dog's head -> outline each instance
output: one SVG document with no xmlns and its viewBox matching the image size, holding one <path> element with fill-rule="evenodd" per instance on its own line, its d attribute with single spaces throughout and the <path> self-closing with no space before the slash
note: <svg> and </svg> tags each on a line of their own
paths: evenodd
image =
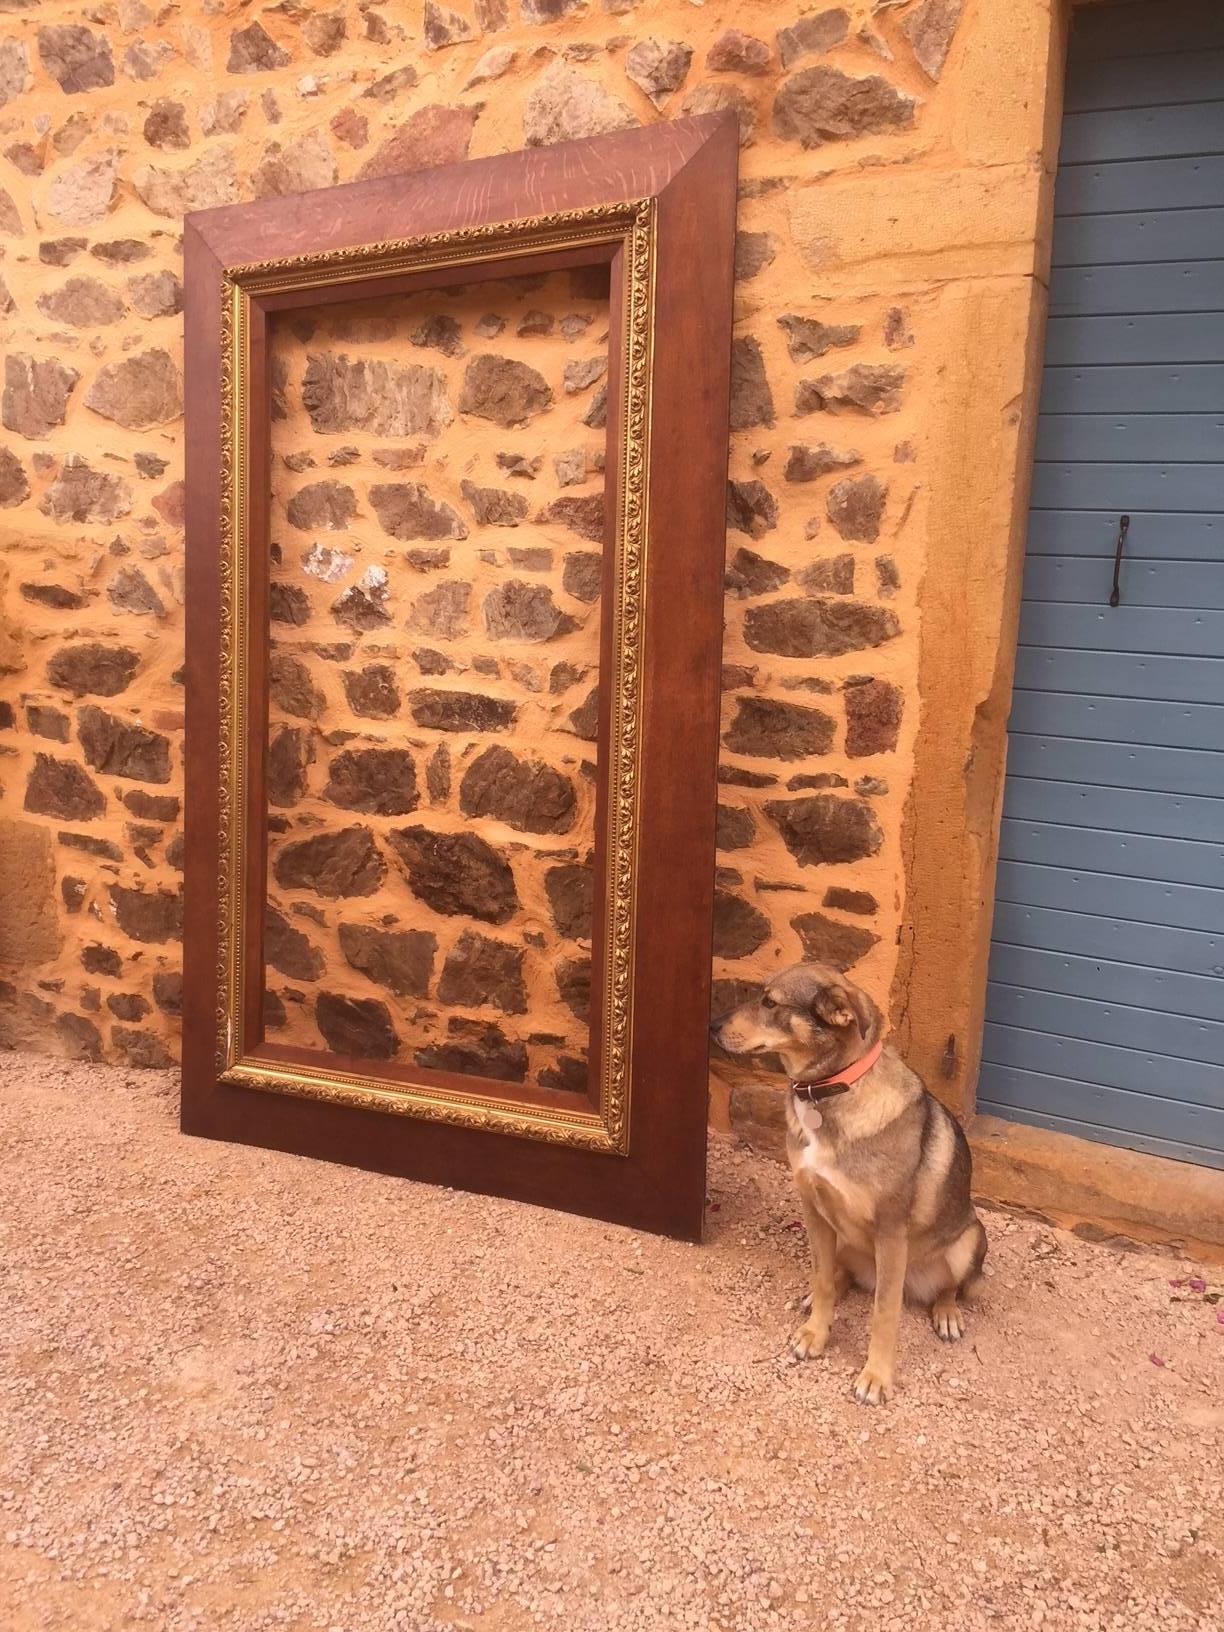
<svg viewBox="0 0 1224 1632">
<path fill-rule="evenodd" d="M 835 969 L 822 963 L 804 962 L 780 972 L 767 980 L 757 1000 L 745 1003 L 713 1023 L 711 1031 L 715 1041 L 730 1054 L 778 1054 L 790 1076 L 814 1079 L 831 1075 L 857 1060 L 879 1039 L 883 1020 L 872 998 Z"/>
</svg>

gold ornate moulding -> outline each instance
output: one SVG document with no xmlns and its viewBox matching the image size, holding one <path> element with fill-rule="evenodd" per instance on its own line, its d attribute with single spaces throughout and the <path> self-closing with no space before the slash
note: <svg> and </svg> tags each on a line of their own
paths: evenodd
<svg viewBox="0 0 1224 1632">
<path fill-rule="evenodd" d="M 216 1069 L 220 1083 L 359 1107 L 620 1155 L 628 1153 L 632 1080 L 630 1049 L 637 915 L 638 790 L 650 421 L 655 205 L 650 198 L 331 251 L 255 262 L 226 269 L 222 290 L 222 505 L 218 922 Z M 425 272 L 451 272 L 523 260 L 596 245 L 622 250 L 622 378 L 619 423 L 608 430 L 618 443 L 615 525 L 611 540 L 613 599 L 611 653 L 601 655 L 601 674 L 611 682 L 612 708 L 608 745 L 604 898 L 603 970 L 605 1030 L 594 1108 L 530 1104 L 473 1089 L 391 1082 L 382 1076 L 329 1069 L 324 1054 L 317 1064 L 271 1062 L 247 1051 L 244 995 L 263 970 L 251 967 L 250 865 L 253 842 L 250 759 L 259 735 L 250 697 L 251 653 L 266 636 L 252 619 L 252 565 L 266 553 L 251 507 L 252 435 L 250 400 L 253 300 L 261 296 L 299 294 L 358 285 L 367 296 L 374 282 Z"/>
<path fill-rule="evenodd" d="M 182 1127 L 186 1131 L 550 1205 L 695 1240 L 703 1214 L 738 123 L 718 114 L 195 214 L 185 220 L 187 621 L 185 678 L 187 714 Z M 328 1053 L 263 1036 L 269 609 L 270 326 L 278 312 L 596 265 L 606 267 L 610 290 L 591 953 L 590 1068 L 586 1093 Z"/>
</svg>

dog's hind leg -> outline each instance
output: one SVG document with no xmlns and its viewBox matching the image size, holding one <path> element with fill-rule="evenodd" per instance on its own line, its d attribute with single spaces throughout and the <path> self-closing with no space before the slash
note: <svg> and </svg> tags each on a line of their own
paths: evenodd
<svg viewBox="0 0 1224 1632">
<path fill-rule="evenodd" d="M 937 1294 L 931 1306 L 932 1325 L 937 1335 L 944 1341 L 957 1341 L 964 1335 L 965 1325 L 958 1299 L 972 1295 L 980 1283 L 980 1272 L 987 1248 L 986 1234 L 980 1222 L 976 1217 L 947 1250 L 944 1260 L 947 1270 L 948 1286 Z"/>
<path fill-rule="evenodd" d="M 790 1340 L 791 1351 L 797 1358 L 804 1359 L 818 1356 L 825 1347 L 836 1303 L 842 1289 L 838 1285 L 836 1253 L 837 1241 L 833 1228 L 811 1203 L 801 1186 L 800 1198 L 807 1235 L 811 1266 L 810 1292 L 807 1319 L 793 1334 Z"/>
</svg>

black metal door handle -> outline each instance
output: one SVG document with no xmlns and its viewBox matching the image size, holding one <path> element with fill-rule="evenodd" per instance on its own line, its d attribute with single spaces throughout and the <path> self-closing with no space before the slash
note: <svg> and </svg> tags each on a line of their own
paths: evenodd
<svg viewBox="0 0 1224 1632">
<path fill-rule="evenodd" d="M 1116 544 L 1114 563 L 1112 587 L 1108 603 L 1111 608 L 1116 608 L 1120 601 L 1120 589 L 1119 584 L 1121 560 L 1130 522 L 1129 514 L 1122 514 L 1119 519 L 1119 527 Z"/>
</svg>

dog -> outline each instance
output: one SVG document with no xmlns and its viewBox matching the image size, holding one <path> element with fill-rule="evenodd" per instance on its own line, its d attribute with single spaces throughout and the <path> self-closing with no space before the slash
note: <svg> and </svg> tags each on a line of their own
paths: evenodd
<svg viewBox="0 0 1224 1632">
<path fill-rule="evenodd" d="M 817 1357 L 825 1348 L 837 1303 L 852 1283 L 875 1292 L 868 1355 L 853 1389 L 859 1403 L 884 1404 L 894 1392 L 895 1350 L 904 1295 L 928 1307 L 936 1335 L 951 1343 L 964 1334 L 960 1301 L 976 1291 L 987 1246 L 986 1233 L 971 1201 L 971 1154 L 961 1127 L 892 1049 L 883 1046 L 884 1021 L 872 998 L 829 965 L 806 961 L 770 977 L 759 996 L 716 1021 L 710 1029 L 716 1042 L 731 1055 L 776 1054 L 790 1078 L 786 1108 L 788 1160 L 797 1183 L 812 1261 L 808 1316 L 789 1341 L 797 1359 Z"/>
</svg>

